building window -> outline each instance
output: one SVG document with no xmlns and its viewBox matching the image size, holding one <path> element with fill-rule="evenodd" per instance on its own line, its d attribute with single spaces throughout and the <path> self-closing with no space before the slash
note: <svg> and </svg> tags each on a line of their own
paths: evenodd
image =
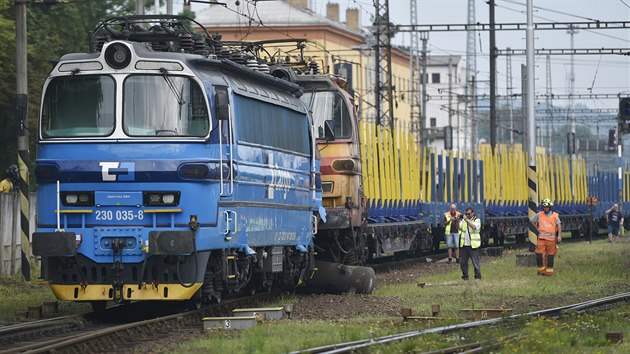
<svg viewBox="0 0 630 354">
<path fill-rule="evenodd" d="M 436 119 L 435 117 L 431 117 L 430 120 L 430 127 L 436 127 L 437 124 Z"/>
<path fill-rule="evenodd" d="M 440 83 L 440 73 L 433 73 L 432 76 L 432 83 Z"/>
</svg>

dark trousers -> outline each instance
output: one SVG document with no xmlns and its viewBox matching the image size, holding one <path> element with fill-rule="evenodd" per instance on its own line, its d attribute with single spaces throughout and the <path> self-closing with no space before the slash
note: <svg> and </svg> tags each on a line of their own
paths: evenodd
<svg viewBox="0 0 630 354">
<path fill-rule="evenodd" d="M 480 253 L 479 248 L 474 249 L 470 246 L 465 246 L 460 248 L 460 265 L 462 272 L 462 279 L 467 280 L 469 279 L 468 266 L 469 258 L 472 259 L 474 270 L 474 279 L 481 279 L 480 264 Z"/>
</svg>

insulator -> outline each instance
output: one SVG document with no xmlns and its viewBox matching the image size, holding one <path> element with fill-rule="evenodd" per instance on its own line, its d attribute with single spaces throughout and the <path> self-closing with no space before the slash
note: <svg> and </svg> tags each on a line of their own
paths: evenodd
<svg viewBox="0 0 630 354">
<path fill-rule="evenodd" d="M 259 64 L 259 69 L 258 69 L 261 73 L 265 73 L 269 74 L 270 72 L 268 64 L 264 62 L 260 63 Z"/>
<path fill-rule="evenodd" d="M 102 49 L 104 45 L 104 44 L 108 42 L 108 37 L 102 36 L 96 38 L 95 48 L 97 52 L 100 52 Z"/>
<path fill-rule="evenodd" d="M 180 45 L 182 49 L 186 52 L 192 52 L 193 50 L 193 41 L 192 36 L 188 33 L 182 33 L 180 36 Z"/>
<path fill-rule="evenodd" d="M 313 60 L 314 61 L 309 62 L 309 65 L 308 65 L 310 73 L 313 74 L 318 74 L 319 72 L 319 67 L 317 62 Z"/>
<path fill-rule="evenodd" d="M 251 69 L 256 71 L 260 68 L 256 59 L 252 57 L 249 57 L 247 60 L 246 66 Z"/>
<path fill-rule="evenodd" d="M 161 43 L 159 42 L 151 42 L 151 48 L 155 51 L 163 51 L 163 47 Z"/>
<path fill-rule="evenodd" d="M 218 52 L 219 58 L 225 59 L 229 59 L 231 54 L 229 49 L 227 48 L 222 48 L 220 52 Z"/>
<path fill-rule="evenodd" d="M 205 42 L 206 41 L 202 39 L 198 39 L 194 41 L 193 52 L 194 54 L 207 55 L 209 51 L 209 49 Z"/>
<path fill-rule="evenodd" d="M 211 49 L 212 48 L 213 53 L 217 55 L 217 56 L 221 56 L 222 51 L 225 49 L 220 41 L 209 41 L 208 45 Z"/>
<path fill-rule="evenodd" d="M 243 53 L 237 52 L 232 52 L 229 59 L 234 62 L 239 64 L 243 64 L 245 63 L 245 59 L 242 54 Z"/>
</svg>

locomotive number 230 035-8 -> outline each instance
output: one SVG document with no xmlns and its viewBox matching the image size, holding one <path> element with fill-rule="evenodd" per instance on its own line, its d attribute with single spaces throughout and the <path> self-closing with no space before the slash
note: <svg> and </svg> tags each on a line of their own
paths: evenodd
<svg viewBox="0 0 630 354">
<path fill-rule="evenodd" d="M 109 210 L 97 210 L 95 216 L 96 214 L 96 220 L 106 221 L 111 220 L 129 221 L 136 220 L 142 220 L 144 217 L 144 211 L 140 210 L 136 211 L 132 210 L 115 210 L 117 211 Z"/>
</svg>

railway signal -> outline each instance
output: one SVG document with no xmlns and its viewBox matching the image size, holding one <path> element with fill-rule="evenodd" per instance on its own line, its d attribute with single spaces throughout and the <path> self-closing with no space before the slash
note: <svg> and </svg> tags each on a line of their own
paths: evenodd
<svg viewBox="0 0 630 354">
<path fill-rule="evenodd" d="M 608 143 L 608 150 L 610 151 L 614 151 L 616 150 L 617 142 L 617 134 L 616 129 L 611 129 L 609 130 Z"/>
<path fill-rule="evenodd" d="M 630 97 L 620 97 L 619 100 L 619 109 L 618 113 L 620 129 L 621 133 L 625 134 L 630 133 Z"/>
</svg>

